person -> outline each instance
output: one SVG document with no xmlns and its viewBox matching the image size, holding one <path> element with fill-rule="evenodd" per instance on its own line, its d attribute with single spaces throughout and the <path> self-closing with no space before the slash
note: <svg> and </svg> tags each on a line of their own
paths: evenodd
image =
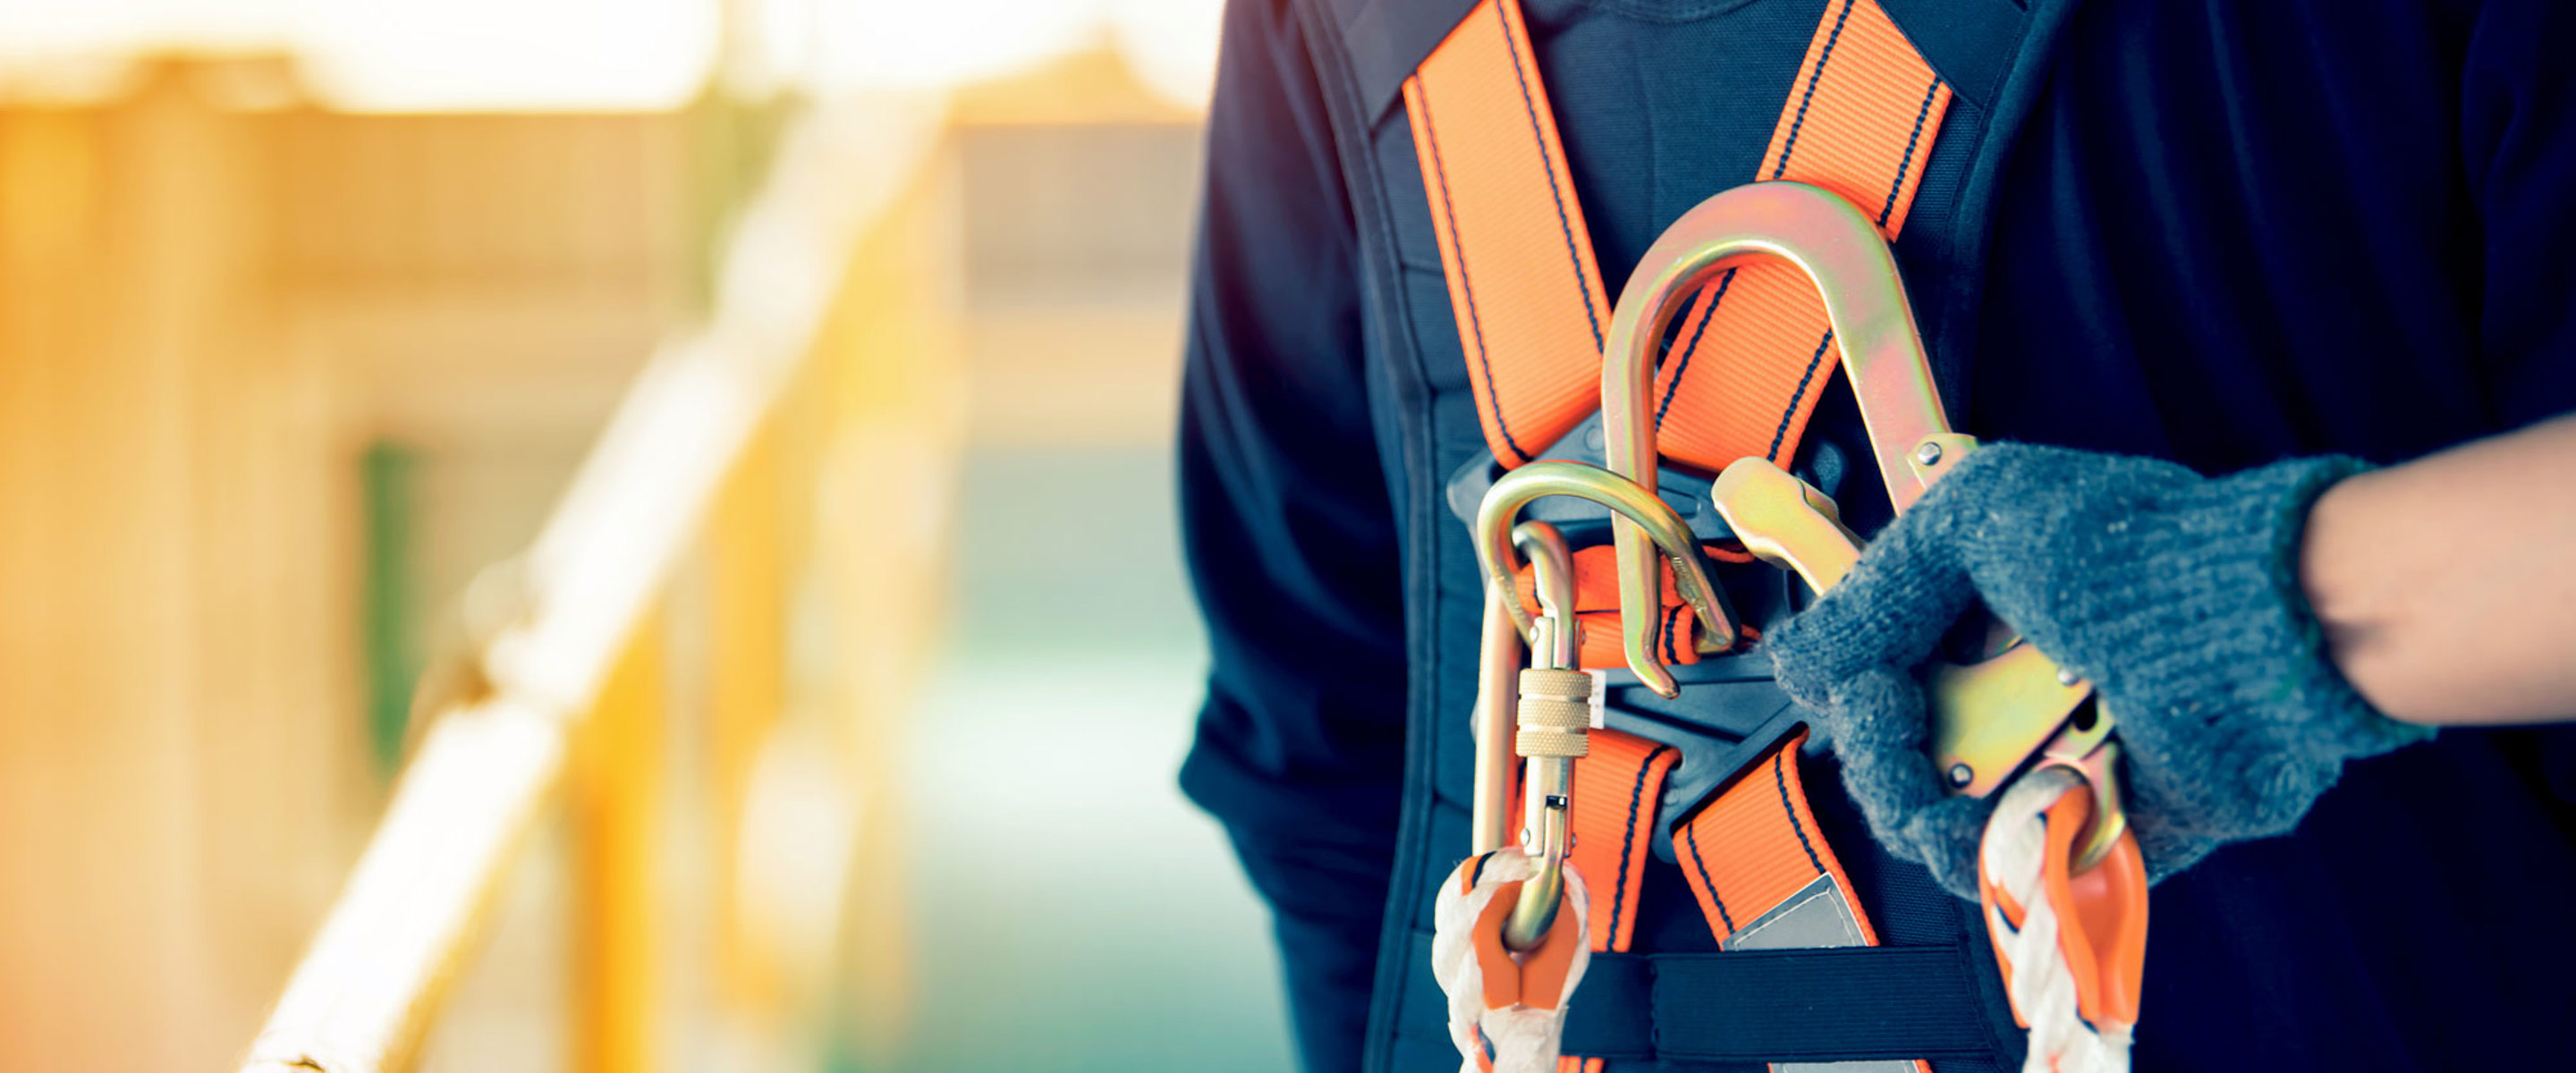
<svg viewBox="0 0 2576 1073">
<path fill-rule="evenodd" d="M 1962 806 L 1929 790 L 1909 669 L 1938 639 L 1921 627 L 1980 600 L 2098 683 L 2121 724 L 2155 886 L 2136 1068 L 2470 1068 L 2532 1064 L 2576 1050 L 2565 975 L 2576 933 L 2559 903 L 2576 884 L 2576 730 L 2494 725 L 2576 717 L 2576 683 L 2553 652 L 2571 627 L 2576 445 L 2576 393 L 2576 87 L 2576 11 L 2541 0 L 2321 0 L 2185 5 L 2152 0 L 1880 2 L 1958 96 L 1942 121 L 1913 219 L 1893 244 L 1953 415 L 1989 444 L 1878 536 L 1853 578 L 1773 633 L 1784 688 L 1811 706 L 1834 755 L 1803 760 L 1826 839 L 1885 884 L 1959 885 Z M 1484 450 L 1398 85 L 1469 13 L 1469 1 L 1229 0 L 1208 144 L 1179 433 L 1182 526 L 1213 653 L 1208 695 L 1181 784 L 1224 827 L 1275 918 L 1300 1054 L 1308 1070 L 1454 1067 L 1417 964 L 1428 890 L 1466 850 L 1456 793 L 1476 666 L 1473 550 L 1442 502 L 1444 479 Z M 1528 39 L 1608 290 L 1683 209 L 1750 178 L 1824 0 L 1523 0 Z M 1855 424 L 1846 387 L 1820 406 L 1816 443 Z M 1650 879 L 1639 933 L 1683 942 L 1657 913 Z M 1934 1066 L 2001 1069 L 2009 1046 Z M 1886 515 L 1845 504 L 1865 533 Z"/>
</svg>

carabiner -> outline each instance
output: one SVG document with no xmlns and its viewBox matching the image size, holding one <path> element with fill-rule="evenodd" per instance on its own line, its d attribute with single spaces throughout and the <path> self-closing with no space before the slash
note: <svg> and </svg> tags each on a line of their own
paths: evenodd
<svg viewBox="0 0 2576 1073">
<path fill-rule="evenodd" d="M 1721 592 L 1708 575 L 1692 533 L 1670 506 L 1634 482 L 1593 466 L 1557 461 L 1539 461 L 1520 466 L 1498 479 L 1481 502 L 1475 527 L 1475 541 L 1490 600 L 1500 600 L 1525 640 L 1533 635 L 1535 623 L 1516 597 L 1515 577 L 1518 566 L 1509 534 L 1511 522 L 1526 503 L 1548 496 L 1571 496 L 1599 504 L 1643 531 L 1673 568 L 1677 589 L 1703 625 L 1695 650 L 1707 654 L 1732 649 L 1737 633 Z M 1660 596 L 1652 612 L 1622 614 L 1623 640 L 1628 665 L 1648 687 L 1667 699 L 1680 692 L 1670 672 L 1655 656 L 1656 627 L 1661 613 Z M 1659 584 L 1659 575 L 1648 569 L 1648 579 Z"/>
<path fill-rule="evenodd" d="M 1508 824 L 1510 772 L 1515 756 L 1506 743 L 1512 738 L 1525 636 L 1505 608 L 1506 600 L 1517 606 L 1516 593 L 1497 593 L 1489 588 L 1485 602 L 1479 688 L 1472 728 L 1476 744 L 1470 827 L 1473 854 L 1498 851 L 1510 843 Z M 1528 521 L 1513 527 L 1511 542 L 1532 565 L 1536 593 L 1542 612 L 1560 623 L 1538 658 L 1553 659 L 1553 666 L 1573 667 L 1580 642 L 1574 616 L 1573 569 L 1570 548 L 1559 529 L 1545 522 Z"/>
<path fill-rule="evenodd" d="M 1514 754 L 1523 754 L 1523 734 L 1553 735 L 1559 746 L 1539 755 L 1525 755 L 1523 826 L 1526 851 L 1540 860 L 1534 875 L 1521 886 L 1517 901 L 1504 922 L 1502 940 L 1509 950 L 1535 950 L 1553 925 L 1562 901 L 1563 881 L 1561 869 L 1571 846 L 1570 807 L 1572 759 L 1589 751 L 1581 739 L 1589 724 L 1568 726 L 1577 719 L 1559 718 L 1550 725 L 1535 725 L 1530 718 L 1533 702 L 1571 709 L 1568 696 L 1533 697 L 1533 679 L 1584 678 L 1580 685 L 1588 692 L 1589 682 L 1576 667 L 1579 643 L 1571 552 L 1563 534 L 1548 522 L 1530 521 L 1517 524 L 1512 532 L 1514 546 L 1530 560 L 1541 614 L 1534 622 L 1528 673 L 1516 676 Z M 1577 744 L 1565 745 L 1565 734 L 1572 734 Z"/>
<path fill-rule="evenodd" d="M 1577 667 L 1579 647 L 1571 553 L 1561 532 L 1544 522 L 1513 523 L 1521 507 L 1538 498 L 1561 494 L 1586 499 L 1650 528 L 1672 564 L 1677 586 L 1705 622 L 1729 624 L 1687 527 L 1670 507 L 1635 485 L 1595 467 L 1563 462 L 1534 462 L 1500 478 L 1479 506 L 1475 539 L 1486 584 L 1486 645 L 1475 726 L 1477 743 L 1472 829 L 1477 853 L 1502 849 L 1510 764 L 1515 755 L 1524 760 L 1523 850 L 1540 860 L 1535 877 L 1524 884 L 1503 928 L 1503 944 L 1514 951 L 1532 949 L 1549 933 L 1562 902 L 1562 865 L 1571 848 L 1570 803 L 1573 759 L 1585 754 L 1591 679 Z M 1654 632 L 1630 629 L 1624 639 L 1631 668 L 1666 697 L 1679 693 L 1667 669 L 1653 658 Z M 1519 603 L 1515 581 L 1519 557 L 1530 561 L 1541 614 L 1532 617 Z M 1528 668 L 1515 667 L 1523 643 L 1529 647 Z M 1510 753 L 1505 753 L 1506 732 L 1516 727 Z"/>
</svg>

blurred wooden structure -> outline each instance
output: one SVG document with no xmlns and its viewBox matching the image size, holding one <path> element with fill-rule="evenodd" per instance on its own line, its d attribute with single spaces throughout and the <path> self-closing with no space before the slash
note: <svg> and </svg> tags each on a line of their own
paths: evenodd
<svg viewBox="0 0 2576 1073">
<path fill-rule="evenodd" d="M 359 715 L 359 458 L 370 444 L 394 440 L 428 457 L 417 589 L 443 598 L 525 539 L 648 354 L 703 309 L 709 244 L 741 195 L 745 117 L 718 104 L 669 115 L 341 116 L 302 103 L 284 63 L 255 59 L 159 63 L 112 102 L 0 106 L 0 1040 L 0 1068 L 198 1069 L 237 1053 L 362 843 L 385 794 Z M 619 885 L 577 884 L 564 916 L 598 932 L 576 945 L 601 959 L 566 975 L 610 983 L 575 1004 L 611 1023 L 582 1047 L 584 1068 L 643 1069 L 662 1041 L 637 1039 L 671 995 L 657 976 L 595 972 L 643 957 L 720 969 L 711 1000 L 751 1018 L 782 1016 L 784 959 L 735 917 L 741 816 L 788 723 L 846 767 L 864 757 L 850 704 L 899 686 L 899 677 L 789 666 L 790 617 L 803 613 L 809 649 L 849 642 L 815 588 L 897 582 L 870 597 L 928 601 L 954 404 L 939 361 L 892 373 L 861 369 L 858 348 L 939 354 L 953 286 L 919 285 L 835 306 L 793 403 L 772 416 L 661 629 L 702 639 L 626 690 L 614 734 L 579 755 L 660 758 L 657 764 L 591 762 L 577 797 L 651 828 L 585 823 L 573 841 Z M 879 526 L 815 482 L 847 475 L 851 423 L 894 414 L 924 473 L 863 481 L 870 491 L 930 497 L 893 536 L 847 543 L 814 534 L 813 525 Z M 880 277 L 943 263 L 953 229 L 925 202 L 871 239 Z M 669 795 L 700 795 L 719 822 L 674 829 L 657 822 Z M 658 910 L 672 859 L 704 871 Z"/>
<path fill-rule="evenodd" d="M 285 62 L 256 59 L 156 63 L 114 101 L 0 105 L 0 1041 L 0 1069 L 198 1069 L 237 1055 L 364 846 L 389 793 L 363 718 L 361 457 L 390 442 L 420 457 L 413 590 L 441 602 L 527 540 L 655 349 L 710 312 L 712 250 L 758 169 L 768 116 L 715 101 L 668 115 L 337 115 L 305 103 Z M 429 1030 L 432 1068 L 776 1068 L 868 1059 L 905 1019 L 901 838 L 890 741 L 913 674 L 937 636 L 951 487 L 961 440 L 1140 443 L 1168 434 L 1179 348 L 1181 205 L 1197 144 L 1195 116 L 1152 100 L 1105 52 L 959 95 L 921 153 L 883 157 L 881 212 L 854 247 L 784 389 L 744 442 L 566 752 L 564 819 L 533 831 L 536 866 L 496 897 L 509 960 L 463 982 L 475 1023 Z M 1067 182 L 1116 196 L 1072 214 L 1052 200 Z"/>
<path fill-rule="evenodd" d="M 684 299 L 688 274 L 683 117 L 346 117 L 295 104 L 278 63 L 248 61 L 160 65 L 113 103 L 0 108 L 0 1032 L 12 1067 L 186 1068 L 234 1049 L 361 838 L 382 782 L 370 768 L 356 711 L 356 451 L 378 436 L 473 447 L 550 442 L 558 476 Z M 467 533 L 428 546 L 453 549 L 487 542 Z"/>
</svg>

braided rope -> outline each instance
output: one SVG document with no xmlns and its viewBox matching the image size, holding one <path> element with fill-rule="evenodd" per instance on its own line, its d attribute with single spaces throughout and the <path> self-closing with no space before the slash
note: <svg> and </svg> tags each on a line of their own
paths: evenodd
<svg viewBox="0 0 2576 1073">
<path fill-rule="evenodd" d="M 1988 822 L 1981 843 L 1980 867 L 1987 883 L 2003 891 L 2025 911 L 2017 928 L 1990 897 L 1985 904 L 1987 924 L 2000 946 L 2011 1004 L 2030 1028 L 2025 1073 L 2126 1073 L 2129 1067 L 2130 1028 L 2126 1025 L 2092 1026 L 2080 1016 L 2076 983 L 2059 943 L 2058 912 L 2048 901 L 2043 874 L 2047 840 L 2046 812 L 2064 793 L 2085 791 L 2081 780 L 2062 769 L 2043 769 L 2024 776 L 2007 789 Z"/>
<path fill-rule="evenodd" d="M 1569 861 L 1563 866 L 1563 876 L 1570 903 L 1557 917 L 1556 928 L 1577 928 L 1575 956 L 1552 1010 L 1517 1004 L 1497 1009 L 1486 1007 L 1483 978 L 1476 952 L 1475 924 L 1502 884 L 1531 879 L 1539 864 L 1527 854 L 1506 850 L 1466 861 L 1443 882 L 1436 904 L 1432 960 L 1435 976 L 1448 998 L 1449 1032 L 1462 1057 L 1460 1073 L 1553 1073 L 1557 1065 L 1567 1005 L 1589 963 L 1590 949 L 1587 934 L 1588 898 L 1582 878 Z M 1470 889 L 1464 881 L 1471 873 L 1477 880 Z"/>
</svg>

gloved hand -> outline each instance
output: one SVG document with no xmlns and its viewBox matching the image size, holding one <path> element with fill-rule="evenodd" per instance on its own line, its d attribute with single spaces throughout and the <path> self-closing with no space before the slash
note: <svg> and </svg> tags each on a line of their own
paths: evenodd
<svg viewBox="0 0 2576 1073">
<path fill-rule="evenodd" d="M 1768 638 L 1782 687 L 1822 716 L 1849 789 L 1881 841 L 1898 856 L 1924 864 L 1955 894 L 1975 898 L 1977 844 L 1991 802 L 1947 795 L 1929 757 L 1925 695 L 1915 670 L 1935 652 L 1943 633 L 1979 600 L 2062 666 L 2088 679 L 2115 718 L 2124 756 L 2125 804 L 2152 880 L 2186 868 L 2223 842 L 2286 833 L 2337 777 L 2343 762 L 2429 738 L 2431 731 L 2380 716 L 2331 667 L 2297 579 L 2297 552 L 2309 504 L 2332 483 L 2364 467 L 2348 458 L 2303 458 L 2212 480 L 2169 462 L 2015 443 L 1979 448 L 1877 537 L 1845 580 Z"/>
</svg>

